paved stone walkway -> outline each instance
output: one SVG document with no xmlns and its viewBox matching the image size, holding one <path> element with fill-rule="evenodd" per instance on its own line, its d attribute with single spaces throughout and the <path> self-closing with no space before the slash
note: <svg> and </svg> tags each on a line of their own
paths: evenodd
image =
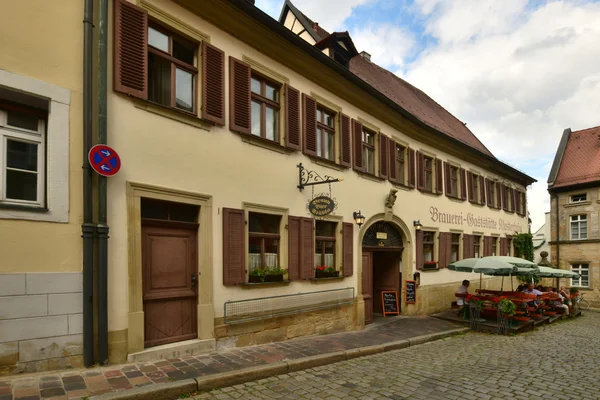
<svg viewBox="0 0 600 400">
<path fill-rule="evenodd" d="M 300 359 L 304 357 L 381 344 L 428 334 L 441 332 L 463 327 L 459 325 L 429 317 L 389 317 L 384 323 L 380 323 L 361 331 L 301 338 L 289 341 L 236 349 L 226 350 L 204 355 L 184 357 L 177 359 L 162 360 L 149 363 L 133 364 L 58 373 L 17 377 L 0 377 L 0 400 L 28 400 L 51 399 L 55 400 L 80 399 L 109 392 L 120 391 L 138 387 L 198 377 L 286 360 Z"/>
<path fill-rule="evenodd" d="M 416 399 L 432 400 L 445 399 L 486 399 L 495 400 L 518 399 L 600 399 L 600 334 L 600 314 L 589 312 L 582 317 L 555 323 L 518 336 L 508 337 L 479 333 L 470 333 L 400 350 L 359 358 L 226 388 L 195 396 L 194 399 L 242 399 L 246 400 L 261 399 Z"/>
</svg>

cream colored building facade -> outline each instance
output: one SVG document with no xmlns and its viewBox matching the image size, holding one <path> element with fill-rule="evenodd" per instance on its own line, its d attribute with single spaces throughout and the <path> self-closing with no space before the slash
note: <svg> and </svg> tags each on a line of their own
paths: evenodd
<svg viewBox="0 0 600 400">
<path fill-rule="evenodd" d="M 449 308 L 461 280 L 480 278 L 444 268 L 455 258 L 511 253 L 510 235 L 528 231 L 525 191 L 533 179 L 453 136 L 420 121 L 342 67 L 332 59 L 338 49 L 352 47 L 349 37 L 317 51 L 284 24 L 269 18 L 247 1 L 109 0 L 109 31 L 107 143 L 118 152 L 123 166 L 118 174 L 108 179 L 108 350 L 111 363 L 140 360 L 283 340 L 294 337 L 361 329 L 381 312 L 381 290 L 397 291 L 402 315 L 424 315 Z M 81 272 L 82 185 L 81 180 L 82 8 L 55 7 L 39 18 L 55 15 L 57 33 L 72 40 L 71 46 L 61 44 L 61 59 L 43 66 L 17 50 L 30 47 L 54 61 L 58 50 L 32 34 L 26 43 L 12 42 L 0 69 L 58 86 L 70 92 L 67 182 L 69 189 L 66 217 L 59 221 L 2 220 L 2 257 L 0 285 L 32 272 Z M 325 218 L 314 220 L 306 209 L 313 195 L 324 193 L 336 199 L 336 209 Z M 249 284 L 251 270 L 276 265 L 288 271 L 282 282 Z M 300 163 L 308 171 L 340 180 L 299 190 Z M 307 149 L 307 129 L 316 118 L 320 119 L 320 149 Z M 316 279 L 315 267 L 323 263 L 341 272 L 338 278 Z M 261 123 L 245 115 L 245 98 L 260 104 Z M 405 302 L 406 280 L 418 282 L 415 303 Z M 143 29 L 141 35 L 124 39 L 124 24 Z M 0 28 L 14 36 L 19 24 L 13 18 Z M 403 174 L 405 183 L 390 180 L 390 169 Z M 141 61 L 141 79 L 126 68 Z M 483 287 L 496 288 L 500 280 L 483 278 Z M 331 302 L 331 307 L 302 311 L 322 302 Z M 361 227 L 354 222 L 356 211 L 366 218 Z M 246 304 L 249 310 L 235 314 L 235 304 Z M 265 309 L 257 299 L 275 297 Z M 396 154 L 395 169 L 389 160 Z"/>
</svg>

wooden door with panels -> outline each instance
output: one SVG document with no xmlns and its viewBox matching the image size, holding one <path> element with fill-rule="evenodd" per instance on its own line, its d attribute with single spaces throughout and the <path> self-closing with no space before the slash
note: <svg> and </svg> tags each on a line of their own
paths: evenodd
<svg viewBox="0 0 600 400">
<path fill-rule="evenodd" d="M 362 256 L 362 293 L 365 309 L 364 313 L 365 315 L 365 324 L 369 324 L 373 322 L 373 268 L 372 259 L 373 253 L 363 251 Z"/>
<path fill-rule="evenodd" d="M 146 199 L 142 199 L 142 255 L 143 275 L 144 344 L 148 347 L 197 338 L 198 270 L 198 206 Z"/>
</svg>

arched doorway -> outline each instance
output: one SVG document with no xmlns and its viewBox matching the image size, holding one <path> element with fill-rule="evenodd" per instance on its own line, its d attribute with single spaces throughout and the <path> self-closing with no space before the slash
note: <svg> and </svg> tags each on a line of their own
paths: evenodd
<svg viewBox="0 0 600 400">
<path fill-rule="evenodd" d="M 399 306 L 401 302 L 401 290 L 400 285 L 402 281 L 401 272 L 402 254 L 404 245 L 401 232 L 394 224 L 384 221 L 377 221 L 367 228 L 362 243 L 362 293 L 365 306 L 365 325 L 373 321 L 374 316 L 382 315 L 382 307 L 381 292 L 390 290 L 398 293 Z"/>
</svg>

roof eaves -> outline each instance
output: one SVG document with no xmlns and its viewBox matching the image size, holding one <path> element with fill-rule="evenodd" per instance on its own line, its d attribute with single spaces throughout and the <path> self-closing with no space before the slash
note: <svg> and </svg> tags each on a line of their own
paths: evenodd
<svg viewBox="0 0 600 400">
<path fill-rule="evenodd" d="M 286 8 L 288 8 L 293 12 L 297 19 L 301 22 L 305 29 L 313 38 L 318 43 L 321 39 L 314 29 L 312 25 L 306 18 L 302 12 L 294 6 L 290 0 L 285 0 L 282 10 L 280 14 L 279 23 L 283 25 L 285 21 L 283 19 L 285 12 Z"/>
</svg>

